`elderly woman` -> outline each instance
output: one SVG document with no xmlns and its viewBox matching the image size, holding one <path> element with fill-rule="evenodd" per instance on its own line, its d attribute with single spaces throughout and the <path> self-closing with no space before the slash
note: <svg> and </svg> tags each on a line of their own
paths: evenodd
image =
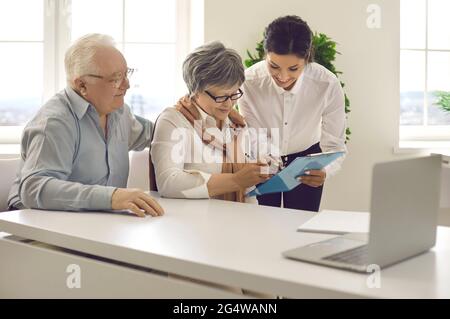
<svg viewBox="0 0 450 319">
<path fill-rule="evenodd" d="M 89 34 L 76 41 L 66 52 L 65 61 L 67 80 L 67 87 L 48 101 L 24 129 L 21 145 L 21 167 L 10 193 L 8 203 L 10 210 L 28 208 L 75 211 L 86 210 L 128 210 L 141 217 L 147 215 L 158 216 L 163 214 L 163 209 L 152 197 L 140 190 L 126 189 L 128 174 L 128 150 L 142 150 L 151 143 L 153 123 L 132 114 L 128 106 L 124 105 L 124 97 L 129 86 L 128 76 L 132 73 L 123 56 L 115 47 L 113 39 L 107 35 Z"/>
<path fill-rule="evenodd" d="M 214 42 L 198 48 L 187 57 L 183 65 L 183 77 L 189 91 L 190 102 L 197 108 L 200 117 L 194 121 L 174 107 L 166 108 L 157 120 L 151 151 L 151 156 L 155 169 L 158 191 L 162 196 L 177 198 L 215 198 L 240 202 L 251 201 L 244 196 L 246 189 L 268 179 L 269 175 L 262 173 L 263 163 L 245 163 L 252 154 L 250 137 L 245 129 L 236 127 L 228 117 L 234 103 L 243 95 L 239 88 L 244 81 L 244 70 L 240 56 L 234 50 L 226 48 L 220 42 Z"/>
</svg>

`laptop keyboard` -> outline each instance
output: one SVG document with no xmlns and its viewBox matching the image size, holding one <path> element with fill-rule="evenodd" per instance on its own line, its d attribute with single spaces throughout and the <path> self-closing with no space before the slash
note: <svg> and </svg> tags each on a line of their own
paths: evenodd
<svg viewBox="0 0 450 319">
<path fill-rule="evenodd" d="M 350 264 L 362 265 L 366 265 L 368 260 L 368 245 L 364 245 L 332 255 L 322 258 L 325 260 Z"/>
</svg>

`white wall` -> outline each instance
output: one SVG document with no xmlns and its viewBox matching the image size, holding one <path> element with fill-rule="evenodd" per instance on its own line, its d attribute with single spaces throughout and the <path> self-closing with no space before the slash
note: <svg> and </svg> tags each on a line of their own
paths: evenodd
<svg viewBox="0 0 450 319">
<path fill-rule="evenodd" d="M 289 14 L 295 14 L 305 19 L 313 30 L 325 33 L 339 43 L 338 50 L 343 54 L 337 58 L 336 64 L 338 69 L 344 72 L 342 78 L 346 85 L 346 92 L 350 98 L 352 111 L 349 116 L 348 124 L 353 132 L 348 148 L 349 154 L 340 173 L 327 183 L 322 204 L 322 208 L 368 211 L 370 204 L 370 189 L 372 165 L 377 162 L 402 158 L 406 155 L 394 155 L 393 150 L 396 143 L 399 109 L 399 0 L 281 0 L 277 1 L 269 0 L 205 0 L 205 41 L 221 40 L 227 45 L 236 49 L 244 58 L 246 49 L 254 51 L 255 43 L 261 39 L 264 28 L 270 21 L 279 16 Z M 369 29 L 366 25 L 368 4 L 378 4 L 381 8 L 381 29 Z"/>
</svg>

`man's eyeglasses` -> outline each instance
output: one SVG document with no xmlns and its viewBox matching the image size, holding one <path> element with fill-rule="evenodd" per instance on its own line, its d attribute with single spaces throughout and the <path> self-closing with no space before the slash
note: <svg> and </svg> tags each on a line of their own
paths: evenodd
<svg viewBox="0 0 450 319">
<path fill-rule="evenodd" d="M 125 74 L 121 73 L 118 73 L 109 78 L 103 76 L 92 74 L 87 74 L 84 76 L 88 76 L 106 80 L 115 88 L 118 89 L 122 85 L 124 80 L 130 78 L 136 71 L 136 69 L 128 68 Z"/>
<path fill-rule="evenodd" d="M 205 91 L 206 94 L 210 97 L 217 103 L 223 103 L 227 101 L 229 99 L 233 101 L 239 99 L 243 94 L 243 93 L 240 88 L 237 93 L 231 95 L 219 96 L 215 96 L 206 90 Z"/>
</svg>

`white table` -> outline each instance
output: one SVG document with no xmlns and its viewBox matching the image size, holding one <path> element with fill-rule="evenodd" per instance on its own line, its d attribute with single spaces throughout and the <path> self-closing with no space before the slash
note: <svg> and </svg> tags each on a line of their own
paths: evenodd
<svg viewBox="0 0 450 319">
<path fill-rule="evenodd" d="M 337 297 L 402 298 L 450 298 L 450 228 L 439 227 L 437 244 L 431 251 L 381 271 L 381 288 L 368 288 L 367 283 L 370 274 L 359 274 L 286 259 L 281 256 L 282 251 L 333 237 L 329 235 L 301 233 L 296 232 L 297 227 L 312 217 L 314 213 L 214 200 L 186 200 L 161 198 L 160 202 L 167 212 L 163 217 L 142 219 L 135 217 L 101 212 L 97 213 L 75 213 L 28 210 L 0 213 L 0 231 L 6 232 L 0 236 L 0 297 L 167 297 L 183 298 L 197 297 L 210 298 L 244 297 L 227 290 L 205 284 L 200 281 L 246 289 L 269 294 L 297 298 Z M 65 283 L 69 274 L 65 271 L 69 264 L 79 265 L 81 270 L 81 288 L 69 289 Z M 9 239 L 7 233 L 76 251 L 60 251 Z M 165 272 L 195 279 L 191 281 L 165 276 Z M 161 272 L 148 272 L 147 267 Z"/>
</svg>

